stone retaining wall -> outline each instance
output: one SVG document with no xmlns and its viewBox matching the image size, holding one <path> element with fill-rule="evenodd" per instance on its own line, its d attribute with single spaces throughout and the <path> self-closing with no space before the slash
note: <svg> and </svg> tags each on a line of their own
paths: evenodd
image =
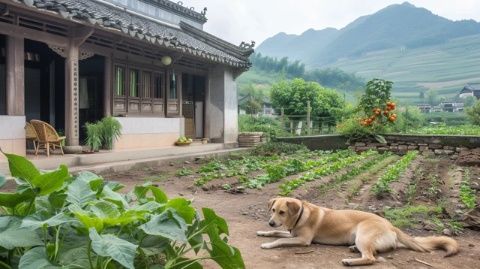
<svg viewBox="0 0 480 269">
<path fill-rule="evenodd" d="M 472 148 L 476 148 L 480 147 L 480 137 L 476 136 L 457 136 L 435 135 L 384 135 L 385 138 L 388 144 L 383 144 L 366 140 L 361 140 L 350 144 L 349 148 L 358 152 L 365 151 L 369 149 L 375 149 L 380 152 L 391 151 L 400 154 L 404 154 L 410 150 L 418 150 L 424 153 L 431 153 L 437 155 L 451 155 L 455 158 L 459 152 Z"/>
<path fill-rule="evenodd" d="M 441 135 L 412 135 L 390 134 L 384 136 L 388 144 L 382 144 L 375 141 L 367 140 L 362 140 L 350 143 L 346 137 L 339 135 L 326 135 L 310 136 L 294 137 L 276 138 L 277 141 L 299 144 L 303 144 L 313 150 L 325 150 L 344 149 L 349 148 L 359 152 L 371 149 L 375 149 L 381 152 L 387 151 L 391 151 L 399 154 L 403 154 L 409 150 L 418 150 L 425 153 L 430 153 L 440 155 L 451 155 L 456 156 L 461 150 L 476 148 L 480 148 L 480 136 L 463 136 Z"/>
</svg>

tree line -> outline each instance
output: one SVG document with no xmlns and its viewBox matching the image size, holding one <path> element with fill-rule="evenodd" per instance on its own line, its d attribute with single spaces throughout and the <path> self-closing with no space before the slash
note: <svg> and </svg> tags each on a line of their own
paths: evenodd
<svg viewBox="0 0 480 269">
<path fill-rule="evenodd" d="M 337 68 L 316 69 L 306 70 L 305 65 L 299 61 L 290 61 L 287 56 L 280 59 L 268 56 L 264 56 L 260 53 L 254 53 L 250 59 L 254 69 L 271 73 L 281 73 L 287 78 L 302 78 L 308 81 L 313 81 L 317 82 L 323 86 L 352 92 L 363 87 L 364 83 L 363 79 L 353 74 L 347 73 Z"/>
</svg>

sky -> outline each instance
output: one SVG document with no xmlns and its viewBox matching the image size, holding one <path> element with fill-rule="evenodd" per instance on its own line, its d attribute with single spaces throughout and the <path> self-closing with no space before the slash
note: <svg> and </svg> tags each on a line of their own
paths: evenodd
<svg viewBox="0 0 480 269">
<path fill-rule="evenodd" d="M 299 34 L 311 28 L 318 30 L 328 27 L 341 28 L 361 16 L 371 14 L 389 5 L 404 2 L 403 0 L 283 0 L 182 0 L 184 6 L 193 7 L 198 11 L 208 7 L 207 16 L 208 20 L 204 27 L 205 31 L 209 32 L 237 45 L 241 42 L 255 40 L 257 46 L 267 38 L 281 32 L 292 34 Z M 452 20 L 473 19 L 480 22 L 480 0 L 409 0 L 414 6 L 427 8 L 435 14 Z"/>
</svg>

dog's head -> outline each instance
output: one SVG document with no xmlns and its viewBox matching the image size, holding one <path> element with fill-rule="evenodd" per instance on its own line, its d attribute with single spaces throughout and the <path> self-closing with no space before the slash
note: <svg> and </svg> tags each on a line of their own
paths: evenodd
<svg viewBox="0 0 480 269">
<path fill-rule="evenodd" d="M 290 228 L 295 225 L 296 219 L 302 206 L 302 202 L 300 200 L 292 198 L 274 198 L 269 201 L 268 206 L 271 216 L 269 220 L 269 225 L 272 227 L 279 227 L 283 225 L 287 228 Z"/>
</svg>

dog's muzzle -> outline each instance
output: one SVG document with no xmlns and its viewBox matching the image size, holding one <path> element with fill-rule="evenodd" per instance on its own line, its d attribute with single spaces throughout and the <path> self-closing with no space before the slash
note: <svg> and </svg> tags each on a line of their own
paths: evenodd
<svg viewBox="0 0 480 269">
<path fill-rule="evenodd" d="M 275 222 L 272 220 L 271 221 L 270 219 L 269 224 L 271 227 L 276 227 L 277 226 Z"/>
</svg>

